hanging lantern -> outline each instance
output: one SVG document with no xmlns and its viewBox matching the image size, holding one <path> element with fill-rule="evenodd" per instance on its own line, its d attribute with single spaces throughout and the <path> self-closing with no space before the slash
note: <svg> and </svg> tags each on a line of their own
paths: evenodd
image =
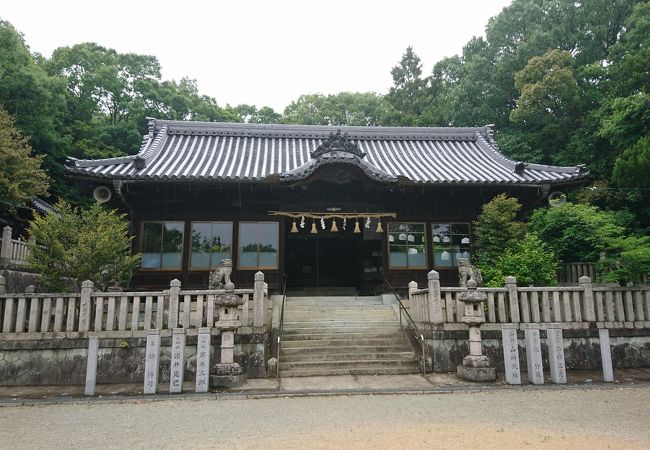
<svg viewBox="0 0 650 450">
<path fill-rule="evenodd" d="M 451 242 L 450 238 L 448 236 L 444 236 L 443 241 L 443 243 L 447 243 Z"/>
<path fill-rule="evenodd" d="M 441 253 L 441 260 L 444 261 L 448 261 L 450 258 L 450 253 L 446 250 Z"/>
<path fill-rule="evenodd" d="M 433 238 L 433 242 L 438 243 L 441 241 L 439 236 L 437 235 L 436 234 Z"/>
<path fill-rule="evenodd" d="M 377 233 L 383 233 L 384 230 L 383 229 L 381 221 L 379 220 L 377 225 L 376 232 Z"/>
<path fill-rule="evenodd" d="M 338 232 L 337 224 L 335 219 L 332 220 L 331 232 Z"/>
<path fill-rule="evenodd" d="M 293 233 L 298 233 L 298 230 L 295 218 L 294 218 L 290 232 Z"/>
<path fill-rule="evenodd" d="M 461 244 L 468 244 L 470 243 L 470 239 L 467 237 L 463 237 L 461 240 Z"/>
<path fill-rule="evenodd" d="M 313 220 L 311 229 L 310 233 L 313 234 L 317 234 L 317 228 L 315 223 Z"/>
<path fill-rule="evenodd" d="M 360 227 L 359 224 L 359 220 L 357 219 L 355 223 L 355 227 L 354 228 L 353 233 L 357 234 L 361 233 Z"/>
</svg>

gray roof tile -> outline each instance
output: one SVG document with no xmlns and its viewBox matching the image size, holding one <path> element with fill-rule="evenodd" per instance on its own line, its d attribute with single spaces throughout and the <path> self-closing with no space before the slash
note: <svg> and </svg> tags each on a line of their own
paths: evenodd
<svg viewBox="0 0 650 450">
<path fill-rule="evenodd" d="M 416 184 L 542 184 L 567 183 L 587 176 L 582 166 L 562 167 L 534 164 L 526 164 L 518 174 L 515 170 L 516 163 L 501 154 L 492 137 L 490 127 L 474 128 L 345 127 L 188 122 L 151 120 L 149 135 L 144 137 L 142 148 L 137 155 L 99 160 L 72 160 L 68 169 L 70 173 L 99 178 L 131 180 L 258 181 L 266 178 L 292 180 L 307 177 L 321 166 L 330 162 L 355 164 L 371 178 L 385 182 L 405 181 Z M 309 155 L 335 131 L 339 129 L 348 134 L 349 138 L 366 156 L 361 158 L 350 153 L 336 152 L 326 153 L 315 160 Z"/>
</svg>

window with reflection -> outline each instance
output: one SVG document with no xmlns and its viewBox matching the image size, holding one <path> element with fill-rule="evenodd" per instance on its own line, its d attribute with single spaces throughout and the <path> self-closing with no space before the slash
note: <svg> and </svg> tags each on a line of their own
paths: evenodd
<svg viewBox="0 0 650 450">
<path fill-rule="evenodd" d="M 439 267 L 456 267 L 460 258 L 471 259 L 470 248 L 470 227 L 468 223 L 432 223 L 432 244 L 434 259 L 434 266 Z"/>
<path fill-rule="evenodd" d="M 425 227 L 424 223 L 396 223 L 390 222 L 388 228 L 389 265 L 393 268 L 426 268 L 427 264 L 426 256 L 425 233 Z"/>
<path fill-rule="evenodd" d="M 208 269 L 218 267 L 222 259 L 232 259 L 232 222 L 192 222 L 191 249 L 191 256 L 190 260 L 192 269 Z"/>
<path fill-rule="evenodd" d="M 182 257 L 184 222 L 175 222 L 158 221 L 154 222 L 143 222 L 142 255 L 141 268 L 146 269 L 181 269 L 182 265 Z"/>
<path fill-rule="evenodd" d="M 276 222 L 239 222 L 239 252 L 238 267 L 245 269 L 278 269 L 279 228 L 279 224 Z"/>
</svg>

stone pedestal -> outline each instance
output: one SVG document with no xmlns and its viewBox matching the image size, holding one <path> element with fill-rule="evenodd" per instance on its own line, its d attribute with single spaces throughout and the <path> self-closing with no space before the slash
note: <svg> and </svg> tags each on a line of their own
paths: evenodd
<svg viewBox="0 0 650 450">
<path fill-rule="evenodd" d="M 238 306 L 244 304 L 244 299 L 234 292 L 234 284 L 230 283 L 226 283 L 226 292 L 218 296 L 215 301 L 218 308 L 219 320 L 215 323 L 215 327 L 221 330 L 221 354 L 220 363 L 215 364 L 212 368 L 210 378 L 210 387 L 231 387 L 241 385 L 247 380 L 239 364 L 234 361 L 234 337 L 236 329 L 242 325 L 237 316 Z"/>
<path fill-rule="evenodd" d="M 496 381 L 496 373 L 495 368 L 489 358 L 482 354 L 482 342 L 480 329 L 480 325 L 484 323 L 483 304 L 487 298 L 486 294 L 476 290 L 476 282 L 471 278 L 467 283 L 468 290 L 460 295 L 459 298 L 464 304 L 464 309 L 463 322 L 467 324 L 469 328 L 469 344 L 470 354 L 463 359 L 463 364 L 457 367 L 457 375 L 461 378 L 472 381 Z"/>
</svg>

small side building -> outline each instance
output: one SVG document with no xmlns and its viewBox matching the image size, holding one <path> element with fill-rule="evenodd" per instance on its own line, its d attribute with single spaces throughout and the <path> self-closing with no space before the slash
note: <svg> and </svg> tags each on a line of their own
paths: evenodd
<svg viewBox="0 0 650 450">
<path fill-rule="evenodd" d="M 142 264 L 132 282 L 134 289 L 162 289 L 175 277 L 186 287 L 207 287 L 209 271 L 227 257 L 233 260 L 233 282 L 243 287 L 252 283 L 254 271 L 262 270 L 271 289 L 278 289 L 284 272 L 291 288 L 350 287 L 362 294 L 382 292 L 385 278 L 394 286 L 404 287 L 411 279 L 425 284 L 427 271 L 438 270 L 443 285 L 458 285 L 457 265 L 460 258 L 470 258 L 473 239 L 472 225 L 483 204 L 502 192 L 516 197 L 528 208 L 545 202 L 550 192 L 563 191 L 585 181 L 587 174 L 582 166 L 565 167 L 531 164 L 510 160 L 499 151 L 490 127 L 440 128 L 344 127 L 188 122 L 152 119 L 138 155 L 98 160 L 71 160 L 67 171 L 90 191 L 98 186 L 106 186 L 112 193 L 110 202 L 129 214 L 133 228 L 133 251 L 143 253 Z"/>
</svg>

